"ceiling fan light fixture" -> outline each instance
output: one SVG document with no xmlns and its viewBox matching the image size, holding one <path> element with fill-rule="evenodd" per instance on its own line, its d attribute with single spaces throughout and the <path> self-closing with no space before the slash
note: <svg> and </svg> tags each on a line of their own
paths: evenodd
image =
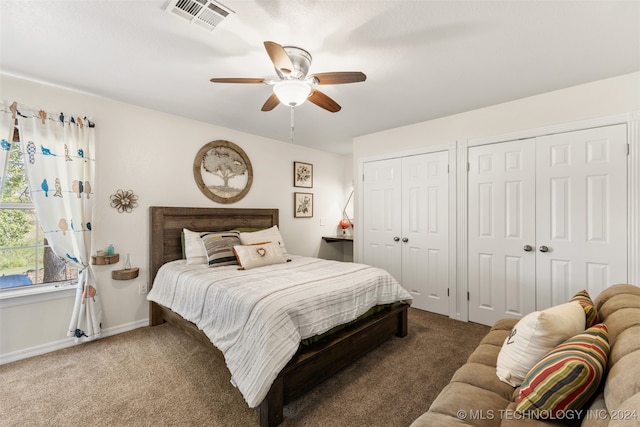
<svg viewBox="0 0 640 427">
<path fill-rule="evenodd" d="M 300 105 L 308 98 L 311 92 L 311 86 L 306 82 L 298 80 L 285 80 L 274 84 L 273 91 L 281 103 L 292 107 Z"/>
</svg>

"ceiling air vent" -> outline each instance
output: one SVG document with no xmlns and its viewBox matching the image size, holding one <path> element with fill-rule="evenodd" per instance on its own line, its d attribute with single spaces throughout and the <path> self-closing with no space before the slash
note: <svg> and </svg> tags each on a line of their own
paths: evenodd
<svg viewBox="0 0 640 427">
<path fill-rule="evenodd" d="M 228 16 L 234 13 L 232 10 L 221 4 L 211 0 L 170 0 L 165 5 L 164 10 L 179 16 L 204 29 L 211 31 Z"/>
</svg>

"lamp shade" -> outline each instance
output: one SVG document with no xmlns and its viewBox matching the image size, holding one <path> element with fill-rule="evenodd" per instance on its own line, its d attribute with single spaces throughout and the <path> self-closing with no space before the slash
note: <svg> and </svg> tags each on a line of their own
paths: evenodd
<svg viewBox="0 0 640 427">
<path fill-rule="evenodd" d="M 311 93 L 311 88 L 309 84 L 299 80 L 285 80 L 274 84 L 273 91 L 281 103 L 287 105 L 292 106 L 302 105 Z"/>
<path fill-rule="evenodd" d="M 350 227 L 351 225 L 350 221 L 347 219 L 342 219 L 339 223 L 339 227 L 344 230 Z"/>
</svg>

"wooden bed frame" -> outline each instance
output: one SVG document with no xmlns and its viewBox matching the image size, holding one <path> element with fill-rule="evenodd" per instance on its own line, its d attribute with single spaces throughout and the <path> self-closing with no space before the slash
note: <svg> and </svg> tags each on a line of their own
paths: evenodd
<svg viewBox="0 0 640 427">
<path fill-rule="evenodd" d="M 260 425 L 264 427 L 271 427 L 280 424 L 283 419 L 283 405 L 306 392 L 368 352 L 394 336 L 404 337 L 407 333 L 407 311 L 409 304 L 399 302 L 375 315 L 307 348 L 301 348 L 277 377 L 264 400 L 257 408 Z M 267 228 L 278 224 L 278 209 L 206 208 L 171 207 L 150 207 L 150 254 L 149 277 L 151 287 L 159 268 L 167 262 L 182 258 L 182 248 L 181 235 L 183 227 L 195 231 L 225 231 L 241 227 Z M 196 325 L 188 321 L 164 306 L 150 302 L 150 325 L 157 325 L 167 321 L 178 327 L 206 346 L 212 348 L 217 355 L 224 360 L 222 354 Z"/>
</svg>

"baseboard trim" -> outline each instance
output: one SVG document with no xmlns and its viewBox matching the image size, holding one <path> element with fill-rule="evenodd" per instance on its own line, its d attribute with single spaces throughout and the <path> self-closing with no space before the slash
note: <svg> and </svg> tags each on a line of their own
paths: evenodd
<svg viewBox="0 0 640 427">
<path fill-rule="evenodd" d="M 73 337 L 69 337 L 64 339 L 36 346 L 28 348 L 5 354 L 0 354 L 0 365 L 40 355 L 81 344 L 82 343 L 76 343 Z M 119 334 L 149 325 L 149 319 L 143 319 L 138 321 L 116 326 L 102 330 L 100 338 L 104 338 L 110 336 Z"/>
</svg>

